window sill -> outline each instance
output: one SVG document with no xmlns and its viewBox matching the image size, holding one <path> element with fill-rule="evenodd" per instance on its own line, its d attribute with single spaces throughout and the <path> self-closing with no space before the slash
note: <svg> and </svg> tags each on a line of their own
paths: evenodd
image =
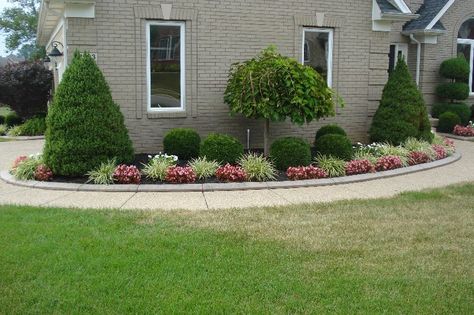
<svg viewBox="0 0 474 315">
<path fill-rule="evenodd" d="M 147 114 L 147 118 L 150 119 L 169 118 L 186 118 L 187 116 L 187 112 L 184 110 L 178 110 L 174 111 L 148 111 Z"/>
</svg>

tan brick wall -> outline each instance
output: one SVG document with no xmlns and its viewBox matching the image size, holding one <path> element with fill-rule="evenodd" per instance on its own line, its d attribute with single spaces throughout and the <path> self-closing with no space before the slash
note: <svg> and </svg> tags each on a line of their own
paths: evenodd
<svg viewBox="0 0 474 315">
<path fill-rule="evenodd" d="M 429 107 L 436 102 L 440 101 L 435 94 L 435 87 L 443 80 L 439 75 L 439 65 L 446 59 L 451 58 L 456 56 L 457 46 L 457 35 L 460 27 L 463 22 L 470 17 L 474 17 L 474 0 L 457 0 L 441 19 L 441 21 L 447 30 L 446 34 L 438 37 L 438 44 L 434 45 L 430 44 L 423 44 L 422 53 L 421 74 L 421 88 L 426 102 Z M 466 102 L 470 105 L 474 103 L 474 97 L 470 97 Z"/>
<path fill-rule="evenodd" d="M 165 132 L 174 127 L 193 127 L 203 136 L 211 132 L 220 132 L 232 134 L 244 142 L 247 129 L 251 129 L 251 147 L 261 147 L 263 123 L 239 117 L 230 117 L 228 107 L 223 101 L 228 69 L 232 63 L 250 58 L 269 45 L 275 44 L 283 54 L 297 58 L 301 57 L 302 26 L 318 26 L 317 13 L 327 13 L 321 26 L 334 28 L 333 86 L 345 101 L 346 108 L 338 110 L 338 117 L 301 127 L 286 123 L 271 123 L 271 139 L 283 136 L 301 136 L 312 142 L 315 133 L 321 125 L 336 121 L 346 129 L 353 140 L 365 140 L 369 121 L 369 114 L 375 111 L 385 81 L 388 62 L 389 33 L 372 32 L 372 1 L 340 0 L 329 1 L 317 0 L 291 1 L 279 0 L 267 1 L 261 0 L 247 1 L 225 0 L 219 1 L 197 0 L 192 2 L 183 0 L 173 1 L 172 19 L 186 20 L 186 92 L 187 110 L 185 114 L 172 117 L 147 113 L 145 60 L 146 48 L 144 22 L 148 19 L 161 19 L 160 2 L 124 0 L 119 1 L 99 0 L 96 6 L 96 19 L 68 18 L 68 54 L 72 53 L 75 48 L 97 52 L 99 65 L 109 82 L 114 98 L 122 109 L 136 149 L 140 152 L 155 152 L 161 149 L 162 138 Z"/>
</svg>

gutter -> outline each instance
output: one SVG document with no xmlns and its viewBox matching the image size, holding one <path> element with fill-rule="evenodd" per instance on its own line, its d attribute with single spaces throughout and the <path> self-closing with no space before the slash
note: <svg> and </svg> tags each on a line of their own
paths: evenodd
<svg viewBox="0 0 474 315">
<path fill-rule="evenodd" d="M 421 42 L 417 40 L 416 39 L 413 33 L 411 35 L 410 33 L 410 38 L 413 42 L 417 44 L 417 53 L 416 72 L 416 83 L 419 88 L 420 79 L 420 75 L 421 57 Z"/>
</svg>

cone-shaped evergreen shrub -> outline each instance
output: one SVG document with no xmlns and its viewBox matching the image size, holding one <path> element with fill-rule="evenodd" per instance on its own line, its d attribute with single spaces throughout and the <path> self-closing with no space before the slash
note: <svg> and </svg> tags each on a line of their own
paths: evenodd
<svg viewBox="0 0 474 315">
<path fill-rule="evenodd" d="M 44 161 L 52 170 L 55 175 L 74 176 L 83 175 L 89 171 L 98 167 L 101 163 L 116 157 L 118 163 L 130 162 L 133 158 L 133 149 L 124 122 L 124 118 L 117 104 L 113 101 L 109 87 L 102 73 L 91 56 L 86 53 L 82 54 L 76 51 L 74 58 L 64 74 L 48 112 L 46 138 L 44 153 Z"/>
<path fill-rule="evenodd" d="M 372 125 L 370 129 L 370 137 L 373 142 L 389 142 L 395 145 L 399 145 L 407 139 L 411 137 L 424 140 L 431 142 L 433 138 L 431 131 L 431 127 L 423 97 L 421 93 L 418 89 L 410 74 L 407 66 L 404 60 L 400 59 L 395 69 L 391 74 L 383 92 L 382 99 L 379 107 L 373 119 Z"/>
</svg>

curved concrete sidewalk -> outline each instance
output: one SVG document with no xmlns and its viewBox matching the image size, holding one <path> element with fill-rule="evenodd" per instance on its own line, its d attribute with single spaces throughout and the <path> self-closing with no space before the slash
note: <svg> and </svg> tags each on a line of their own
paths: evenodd
<svg viewBox="0 0 474 315">
<path fill-rule="evenodd" d="M 474 181 L 474 143 L 456 140 L 458 151 L 462 153 L 463 157 L 460 161 L 444 167 L 401 176 L 381 179 L 365 182 L 331 186 L 297 188 L 287 189 L 271 189 L 243 191 L 183 192 L 105 192 L 49 191 L 15 186 L 0 182 L 0 204 L 11 204 L 58 207 L 101 208 L 164 210 L 180 209 L 189 210 L 198 210 L 271 206 L 334 201 L 346 199 L 364 199 L 384 197 L 390 197 L 404 191 L 412 191 L 445 186 L 451 184 Z M 8 142 L 0 143 L 0 169 L 8 169 L 15 158 L 19 155 L 36 153 L 42 151 L 43 141 L 36 141 Z"/>
</svg>

